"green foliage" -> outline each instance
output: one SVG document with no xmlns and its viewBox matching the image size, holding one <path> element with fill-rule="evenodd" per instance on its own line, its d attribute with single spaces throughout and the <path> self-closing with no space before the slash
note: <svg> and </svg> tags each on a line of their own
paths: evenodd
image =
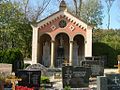
<svg viewBox="0 0 120 90">
<path fill-rule="evenodd" d="M 45 76 L 41 76 L 41 83 L 46 83 L 50 82 L 49 77 Z"/>
<path fill-rule="evenodd" d="M 93 30 L 93 42 L 101 42 L 106 44 L 116 50 L 119 50 L 120 48 L 120 42 L 119 44 L 120 40 L 120 30 L 103 30 L 97 29 L 99 30 Z"/>
<path fill-rule="evenodd" d="M 108 61 L 106 62 L 108 63 L 107 66 L 108 67 L 114 67 L 114 65 L 117 65 L 117 55 L 120 55 L 120 30 L 111 30 L 113 29 L 109 30 L 103 30 L 97 29 L 99 30 L 94 30 L 93 33 L 93 55 L 95 55 L 99 56 L 103 55 L 107 56 Z"/>
<path fill-rule="evenodd" d="M 117 62 L 117 54 L 118 54 L 115 49 L 111 47 L 104 43 L 93 43 L 93 56 L 107 56 L 107 60 L 108 58 L 107 63 L 107 67 L 111 68 L 114 67 L 115 64 L 116 66 Z"/>
<path fill-rule="evenodd" d="M 92 25 L 97 26 L 102 24 L 103 15 L 102 14 L 102 5 L 100 1 L 101 0 L 87 0 L 82 3 L 81 12 L 81 17 L 80 15 L 81 19 L 82 19 L 88 24 Z"/>
<path fill-rule="evenodd" d="M 65 86 L 64 90 L 71 90 L 71 87 L 69 86 Z"/>
<path fill-rule="evenodd" d="M 13 72 L 14 71 L 17 69 L 22 69 L 24 67 L 23 56 L 20 50 L 16 49 L 7 49 L 9 50 L 1 51 L 0 52 L 0 63 L 7 63 L 12 64 L 13 68 Z"/>
<path fill-rule="evenodd" d="M 28 20 L 26 19 L 25 18 L 25 14 L 22 12 L 20 7 L 21 7 L 19 3 L 15 2 L 8 1 L 6 0 L 2 0 L 0 6 L 0 42 L 1 40 L 0 45 L 0 50 L 6 50 L 10 48 L 19 48 L 22 52 L 25 58 L 26 57 L 31 57 L 31 49 L 32 33 L 32 29 Z"/>
<path fill-rule="evenodd" d="M 25 69 L 30 65 L 32 64 L 29 64 L 25 63 L 24 65 L 24 69 Z"/>
<path fill-rule="evenodd" d="M 84 21 L 86 23 L 90 25 L 93 25 L 97 27 L 98 26 L 102 25 L 103 15 L 103 9 L 102 11 L 103 7 L 100 0 L 82 0 L 81 2 L 81 6 L 77 7 L 77 11 L 80 11 L 77 13 L 77 17 Z M 73 12 L 71 13 L 76 14 L 75 11 L 76 13 L 76 8 L 74 11 L 73 6 L 71 9 L 70 7 L 70 12 Z M 80 0 L 76 0 L 77 3 L 80 3 Z"/>
</svg>

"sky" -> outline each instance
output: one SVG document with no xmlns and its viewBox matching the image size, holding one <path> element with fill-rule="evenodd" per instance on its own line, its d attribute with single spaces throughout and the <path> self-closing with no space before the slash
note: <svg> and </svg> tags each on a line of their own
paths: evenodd
<svg viewBox="0 0 120 90">
<path fill-rule="evenodd" d="M 120 0 L 115 0 L 112 7 L 110 12 L 111 16 L 111 22 L 110 20 L 111 25 L 110 23 L 110 28 L 116 29 L 120 29 Z M 105 5 L 106 5 L 104 1 L 105 0 L 102 0 L 102 3 L 104 7 L 104 13 L 103 11 L 104 16 L 102 28 L 107 28 L 107 19 L 108 21 L 107 12 L 106 14 L 107 10 L 107 9 Z"/>
<path fill-rule="evenodd" d="M 113 4 L 110 12 L 111 16 L 110 23 L 110 28 L 115 29 L 120 29 L 120 0 L 115 0 Z M 51 0 L 50 4 L 44 12 L 41 17 L 42 18 L 44 18 L 59 10 L 59 2 L 58 1 L 60 0 Z M 105 0 L 100 0 L 102 1 L 103 9 L 103 14 L 104 18 L 103 21 L 103 25 L 99 27 L 105 29 L 107 28 L 107 23 L 108 19 L 107 14 L 107 9 L 106 5 Z M 36 5 L 35 2 L 36 1 L 38 3 L 42 3 L 38 1 L 43 1 L 41 0 L 30 0 L 32 5 L 34 5 L 32 4 Z M 72 6 L 72 4 L 70 4 L 70 2 L 73 3 L 72 0 L 65 0 L 67 4 L 67 5 Z"/>
</svg>

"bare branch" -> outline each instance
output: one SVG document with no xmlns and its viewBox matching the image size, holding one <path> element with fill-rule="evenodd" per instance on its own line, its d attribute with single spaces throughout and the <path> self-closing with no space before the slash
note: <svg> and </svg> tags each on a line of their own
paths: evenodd
<svg viewBox="0 0 120 90">
<path fill-rule="evenodd" d="M 37 9 L 35 10 L 34 11 L 34 15 L 32 12 L 32 16 L 28 18 L 32 18 L 29 20 L 32 22 L 37 22 L 37 21 L 42 13 L 43 13 L 49 4 L 51 0 L 47 1 L 49 0 L 45 1 L 47 0 L 44 0 L 42 4 L 43 5 L 38 5 Z"/>
<path fill-rule="evenodd" d="M 107 28 L 109 31 L 110 25 L 110 17 L 111 19 L 110 12 L 111 8 L 115 0 L 105 0 L 107 7 L 108 20 Z"/>
</svg>

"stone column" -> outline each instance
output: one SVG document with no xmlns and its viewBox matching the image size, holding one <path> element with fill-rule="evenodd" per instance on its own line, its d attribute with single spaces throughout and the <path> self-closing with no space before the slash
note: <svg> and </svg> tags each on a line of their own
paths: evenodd
<svg viewBox="0 0 120 90">
<path fill-rule="evenodd" d="M 38 29 L 37 25 L 31 25 L 33 29 L 32 40 L 32 64 L 36 64 L 37 62 L 37 58 L 38 60 L 37 55 L 38 51 L 37 53 L 38 45 Z"/>
<path fill-rule="evenodd" d="M 51 41 L 51 63 L 50 67 L 53 68 L 54 68 L 54 41 Z"/>
<path fill-rule="evenodd" d="M 118 55 L 118 72 L 120 75 L 120 55 Z"/>
<path fill-rule="evenodd" d="M 70 67 L 72 65 L 73 53 L 73 41 L 70 41 L 69 48 L 69 61 L 70 65 L 69 63 Z"/>
<path fill-rule="evenodd" d="M 92 27 L 88 26 L 86 32 L 85 45 L 85 57 L 92 57 Z"/>
</svg>

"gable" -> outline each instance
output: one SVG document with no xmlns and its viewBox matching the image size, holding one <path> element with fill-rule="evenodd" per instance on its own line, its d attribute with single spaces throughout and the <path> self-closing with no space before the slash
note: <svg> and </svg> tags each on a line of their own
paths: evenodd
<svg viewBox="0 0 120 90">
<path fill-rule="evenodd" d="M 37 24 L 39 28 L 42 28 L 50 24 L 54 21 L 62 17 L 63 17 L 73 23 L 77 26 L 79 26 L 81 28 L 86 30 L 87 28 L 87 24 L 82 21 L 79 19 L 75 17 L 68 12 L 64 11 L 59 11 L 51 15 L 39 22 L 37 23 L 39 24 Z"/>
</svg>

